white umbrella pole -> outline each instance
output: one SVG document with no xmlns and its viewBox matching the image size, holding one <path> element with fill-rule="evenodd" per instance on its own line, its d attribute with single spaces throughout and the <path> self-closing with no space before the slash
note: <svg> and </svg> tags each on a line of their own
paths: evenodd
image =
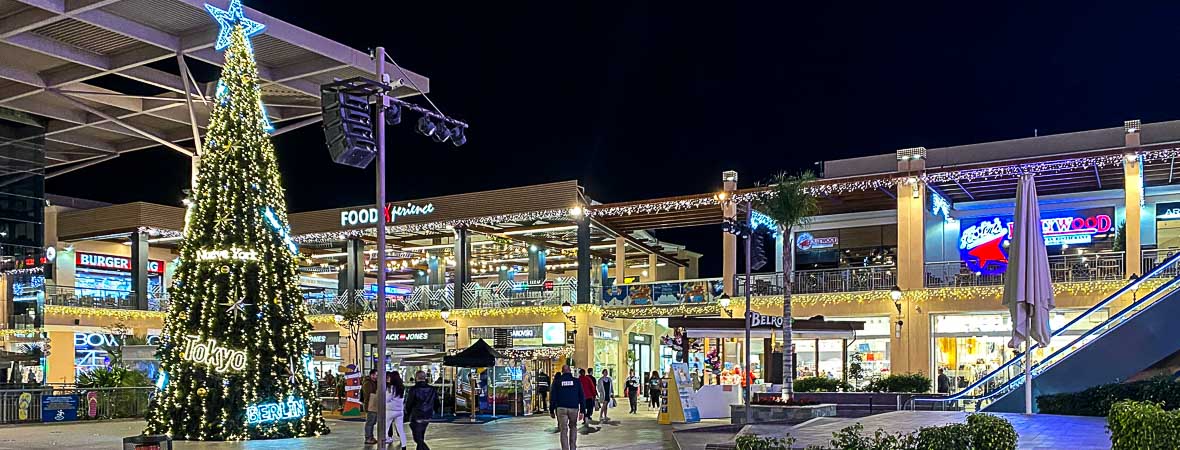
<svg viewBox="0 0 1180 450">
<path fill-rule="evenodd" d="M 1024 357 L 1025 396 L 1025 414 L 1032 414 L 1032 382 L 1030 365 L 1031 367 L 1031 344 L 1032 320 L 1031 315 L 1027 317 L 1029 324 L 1029 332 L 1026 336 L 1026 349 Z"/>
</svg>

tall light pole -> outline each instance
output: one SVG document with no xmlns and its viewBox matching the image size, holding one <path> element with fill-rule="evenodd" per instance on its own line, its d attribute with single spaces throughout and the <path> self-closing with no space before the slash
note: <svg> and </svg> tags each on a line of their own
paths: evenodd
<svg viewBox="0 0 1180 450">
<path fill-rule="evenodd" d="M 749 425 L 752 421 L 751 394 L 752 386 L 749 381 L 751 373 L 751 319 L 751 267 L 752 229 L 751 225 L 752 213 L 752 203 L 748 200 L 746 204 L 746 218 L 744 226 L 741 228 L 745 242 L 745 341 L 744 345 L 745 361 L 745 369 L 742 374 L 746 387 L 744 391 L 745 415 L 745 423 Z"/>
<path fill-rule="evenodd" d="M 378 428 L 377 445 L 379 450 L 387 449 L 385 438 L 387 434 L 386 413 L 386 360 L 387 307 L 385 286 L 386 282 L 386 224 L 385 205 L 386 201 L 385 150 L 385 110 L 389 105 L 389 98 L 384 90 L 377 95 L 374 136 L 377 149 L 376 164 L 376 206 L 378 213 L 376 234 L 377 238 L 377 297 L 378 373 L 377 387 L 378 401 Z M 386 85 L 385 62 L 386 57 L 384 47 L 377 47 L 375 51 L 376 75 L 381 85 Z"/>
</svg>

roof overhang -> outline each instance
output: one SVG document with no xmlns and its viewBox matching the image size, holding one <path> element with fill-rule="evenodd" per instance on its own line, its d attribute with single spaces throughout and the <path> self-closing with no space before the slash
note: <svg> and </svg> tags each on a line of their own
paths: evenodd
<svg viewBox="0 0 1180 450">
<path fill-rule="evenodd" d="M 201 133 L 208 119 L 212 86 L 197 83 L 189 68 L 197 64 L 223 65 L 222 54 L 213 48 L 219 25 L 205 11 L 205 2 L 225 10 L 228 0 L 0 0 L 0 106 L 47 118 L 45 138 L 47 177 L 115 158 L 124 153 L 163 145 L 182 153 L 191 152 L 194 132 Z M 268 26 L 253 42 L 267 113 L 282 133 L 284 124 L 293 127 L 316 122 L 320 116 L 319 85 L 336 80 L 360 76 L 374 78 L 374 65 L 369 55 L 247 7 L 245 15 Z M 403 97 L 429 91 L 429 79 L 405 70 L 392 77 L 400 82 L 393 95 Z"/>
</svg>

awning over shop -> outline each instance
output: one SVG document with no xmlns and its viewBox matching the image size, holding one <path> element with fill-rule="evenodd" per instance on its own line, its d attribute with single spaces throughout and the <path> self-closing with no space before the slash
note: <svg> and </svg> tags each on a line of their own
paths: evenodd
<svg viewBox="0 0 1180 450">
<path fill-rule="evenodd" d="M 793 319 L 792 338 L 797 339 L 855 339 L 857 331 L 864 331 L 864 322 L 854 321 L 826 321 L 821 315 L 808 319 Z M 689 337 L 698 338 L 740 338 L 745 336 L 745 324 L 743 319 L 706 318 L 669 318 L 669 328 L 683 328 Z M 781 334 L 780 329 L 765 326 L 751 328 L 751 338 L 767 338 Z"/>
</svg>

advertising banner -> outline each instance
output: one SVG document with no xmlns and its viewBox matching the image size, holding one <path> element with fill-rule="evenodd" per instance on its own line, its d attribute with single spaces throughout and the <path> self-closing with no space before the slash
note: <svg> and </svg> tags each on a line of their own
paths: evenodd
<svg viewBox="0 0 1180 450">
<path fill-rule="evenodd" d="M 76 396 L 69 395 L 65 396 L 42 396 L 42 422 L 52 422 L 77 421 L 78 400 Z"/>
<path fill-rule="evenodd" d="M 671 374 L 669 388 L 668 406 L 671 421 L 679 423 L 696 423 L 700 421 L 699 411 L 696 404 L 692 382 L 687 363 L 671 363 Z"/>
</svg>

